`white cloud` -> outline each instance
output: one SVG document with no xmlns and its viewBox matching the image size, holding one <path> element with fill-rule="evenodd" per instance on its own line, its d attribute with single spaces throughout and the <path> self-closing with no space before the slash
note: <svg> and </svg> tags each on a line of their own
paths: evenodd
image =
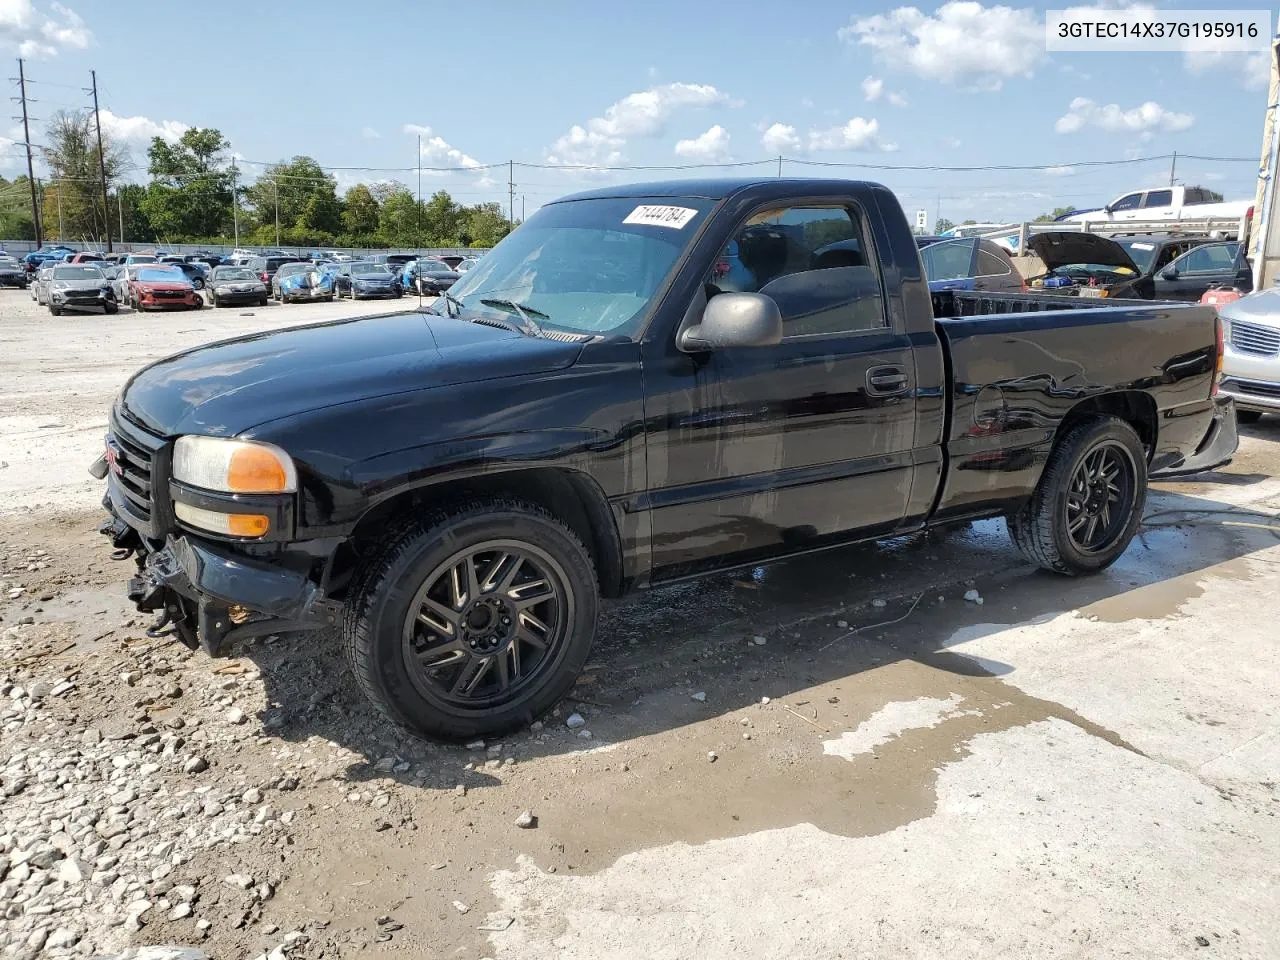
<svg viewBox="0 0 1280 960">
<path fill-rule="evenodd" d="M 575 125 L 552 145 L 548 158 L 549 162 L 573 165 L 617 164 L 622 158 L 622 150 L 630 137 L 657 137 L 663 132 L 666 122 L 675 111 L 686 108 L 702 108 L 731 103 L 729 96 L 712 85 L 676 82 L 661 85 L 625 96 L 608 107 L 601 116 L 592 118 L 583 125 Z"/>
<path fill-rule="evenodd" d="M 707 162 L 723 161 L 729 158 L 729 150 L 730 134 L 717 123 L 695 138 L 678 141 L 674 148 L 677 155 L 698 161 Z"/>
<path fill-rule="evenodd" d="M 381 139 L 381 134 L 377 130 L 368 126 L 366 126 L 361 129 L 361 137 L 365 139 Z"/>
<path fill-rule="evenodd" d="M 1067 113 L 1055 121 L 1055 130 L 1062 135 L 1078 132 L 1086 127 L 1094 127 L 1107 132 L 1146 133 L 1156 130 L 1174 132 L 1187 129 L 1194 124 L 1193 115 L 1173 112 L 1152 101 L 1148 101 L 1137 107 L 1125 111 L 1117 104 L 1100 105 L 1087 98 L 1077 97 L 1070 102 Z"/>
<path fill-rule="evenodd" d="M 866 101 L 873 102 L 881 97 L 883 93 L 884 84 L 883 80 L 874 76 L 867 76 L 861 83 L 861 87 Z"/>
<path fill-rule="evenodd" d="M 761 140 L 762 146 L 772 154 L 791 152 L 799 152 L 802 148 L 802 143 L 794 126 L 778 123 L 774 123 L 764 131 Z"/>
<path fill-rule="evenodd" d="M 1218 51 L 1189 51 L 1184 54 L 1184 66 L 1190 71 L 1197 74 L 1215 70 L 1223 70 L 1236 74 L 1241 86 L 1247 89 L 1264 89 L 1268 86 L 1270 77 L 1270 51 L 1260 51 L 1246 54 Z"/>
<path fill-rule="evenodd" d="M 812 109 L 815 105 L 814 101 L 808 97 L 803 97 L 800 102 L 801 107 L 808 109 Z"/>
<path fill-rule="evenodd" d="M 0 49 L 12 49 L 21 57 L 39 58 L 56 56 L 61 49 L 72 48 L 84 49 L 92 42 L 93 36 L 78 13 L 57 2 L 52 2 L 49 13 L 40 11 L 31 0 L 0 0 Z"/>
<path fill-rule="evenodd" d="M 1068 176 L 1073 175 L 1077 172 L 1075 167 L 1068 165 L 1055 165 L 1046 167 L 1043 170 L 1044 173 L 1051 176 Z"/>
<path fill-rule="evenodd" d="M 1043 17 L 1034 11 L 997 5 L 988 7 L 974 0 L 952 0 L 940 6 L 932 17 L 911 6 L 900 7 L 885 14 L 853 19 L 837 32 L 840 39 L 853 46 L 869 46 L 881 61 L 895 68 L 905 69 L 927 79 L 951 83 L 964 83 L 980 89 L 998 90 L 1005 79 L 1032 75 L 1035 67 L 1045 58 Z"/>
<path fill-rule="evenodd" d="M 855 116 L 842 125 L 820 130 L 809 131 L 808 146 L 811 151 L 854 150 L 873 150 L 892 151 L 897 149 L 895 144 L 882 142 L 879 138 L 879 126 L 877 120 Z"/>
<path fill-rule="evenodd" d="M 892 106 L 901 108 L 909 105 L 909 101 L 904 94 L 894 91 L 889 91 L 886 96 L 887 102 Z"/>
<path fill-rule="evenodd" d="M 1225 175 L 1217 172 L 1206 172 L 1201 175 L 1203 180 L 1212 181 L 1219 181 L 1225 179 Z"/>
<path fill-rule="evenodd" d="M 430 127 L 414 124 L 405 124 L 402 129 L 404 133 L 421 136 L 421 157 L 433 166 L 454 166 L 469 169 L 481 168 L 482 164 L 462 151 L 454 147 L 442 138 L 434 134 Z"/>
<path fill-rule="evenodd" d="M 102 129 L 115 139 L 133 144 L 148 144 L 153 138 L 158 137 L 170 142 L 176 142 L 190 128 L 188 124 L 173 120 L 156 121 L 144 116 L 121 117 L 104 108 L 100 113 Z"/>
</svg>

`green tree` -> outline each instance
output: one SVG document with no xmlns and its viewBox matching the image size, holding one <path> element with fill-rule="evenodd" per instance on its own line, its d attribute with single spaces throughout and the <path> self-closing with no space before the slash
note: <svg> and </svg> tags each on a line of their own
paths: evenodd
<svg viewBox="0 0 1280 960">
<path fill-rule="evenodd" d="M 445 190 L 436 192 L 423 206 L 422 217 L 422 224 L 425 242 L 437 245 L 453 245 L 457 243 L 460 232 L 462 210 Z"/>
<path fill-rule="evenodd" d="M 132 243 L 156 241 L 156 233 L 144 209 L 149 189 L 141 184 L 121 184 L 118 188 L 114 199 L 115 203 L 117 220 L 123 219 L 123 234 L 119 239 Z"/>
<path fill-rule="evenodd" d="M 954 228 L 955 224 L 948 219 L 940 217 L 934 222 L 934 234 L 942 234 Z"/>
<path fill-rule="evenodd" d="M 306 156 L 295 156 L 291 161 L 270 165 L 255 183 L 245 189 L 245 198 L 257 222 L 264 227 L 271 227 L 271 243 L 273 243 L 278 201 L 278 217 L 282 230 L 295 227 L 302 223 L 313 195 L 320 194 L 336 198 L 334 179 L 323 171 L 315 160 Z"/>
<path fill-rule="evenodd" d="M 57 229 L 60 202 L 62 233 L 66 239 L 96 239 L 104 237 L 106 227 L 102 199 L 101 170 L 105 167 L 108 186 L 118 178 L 127 165 L 127 154 L 107 133 L 103 133 L 103 159 L 100 165 L 96 133 L 91 112 L 83 111 L 58 111 L 49 119 L 45 135 L 48 145 L 42 148 L 43 157 L 50 171 L 52 218 L 47 218 L 48 202 L 42 202 L 42 212 L 50 234 Z"/>
<path fill-rule="evenodd" d="M 297 225 L 299 229 L 319 235 L 326 235 L 331 238 L 335 234 L 341 231 L 343 226 L 341 204 L 330 184 L 328 189 L 317 189 L 309 198 Z"/>
<path fill-rule="evenodd" d="M 495 245 L 512 230 L 499 202 L 490 202 L 464 208 L 460 218 L 461 224 L 458 240 L 468 246 L 483 247 L 490 247 Z"/>
<path fill-rule="evenodd" d="M 417 229 L 419 217 L 418 205 L 413 195 L 404 187 L 389 193 L 381 204 L 379 215 L 378 237 L 385 243 L 393 246 L 412 246 L 418 243 Z"/>
<path fill-rule="evenodd" d="M 231 145 L 217 129 L 190 128 L 174 144 L 156 136 L 148 149 L 150 183 L 142 206 L 153 229 L 163 236 L 175 239 L 216 237 L 225 234 L 231 223 L 232 173 L 224 168 L 225 153 Z"/>
<path fill-rule="evenodd" d="M 1035 218 L 1034 222 L 1050 222 L 1054 221 L 1059 217 L 1070 213 L 1076 208 L 1069 206 L 1057 207 L 1050 213 L 1042 213 Z"/>
<path fill-rule="evenodd" d="M 379 223 L 379 206 L 369 187 L 364 184 L 357 184 L 347 191 L 344 198 L 343 227 L 348 234 L 354 236 L 367 236 L 376 233 Z"/>
<path fill-rule="evenodd" d="M 0 237 L 18 240 L 34 240 L 35 233 L 31 210 L 29 179 L 25 176 L 19 176 L 11 182 L 0 176 Z"/>
</svg>

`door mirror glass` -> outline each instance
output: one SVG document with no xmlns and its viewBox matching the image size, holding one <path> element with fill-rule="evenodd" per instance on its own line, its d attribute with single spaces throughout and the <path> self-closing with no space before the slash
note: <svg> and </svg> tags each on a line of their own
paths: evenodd
<svg viewBox="0 0 1280 960">
<path fill-rule="evenodd" d="M 1161 272 L 1161 277 L 1166 280 L 1176 280 L 1180 275 L 1179 269 L 1172 267 L 1168 267 Z"/>
<path fill-rule="evenodd" d="M 769 296 L 757 293 L 730 292 L 716 295 L 708 301 L 700 323 L 686 329 L 680 336 L 679 347 L 686 352 L 699 352 L 729 347 L 755 347 L 776 345 L 781 341 L 783 330 L 782 315 L 776 302 Z"/>
</svg>

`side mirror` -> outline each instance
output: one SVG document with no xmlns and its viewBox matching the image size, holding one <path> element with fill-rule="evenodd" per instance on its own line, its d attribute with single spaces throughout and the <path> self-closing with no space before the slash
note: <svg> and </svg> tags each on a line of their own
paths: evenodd
<svg viewBox="0 0 1280 960">
<path fill-rule="evenodd" d="M 709 300 L 699 323 L 687 328 L 680 336 L 678 346 L 682 351 L 692 353 L 728 347 L 755 347 L 776 345 L 782 338 L 782 316 L 777 303 L 769 296 L 757 293 L 726 292 L 716 295 Z"/>
<path fill-rule="evenodd" d="M 1104 212 L 1109 215 L 1113 213 L 1112 205 L 1109 203 L 1102 208 Z"/>
<path fill-rule="evenodd" d="M 1166 267 L 1161 273 L 1161 277 L 1166 280 L 1175 280 L 1179 278 L 1180 272 L 1177 268 L 1171 267 Z"/>
</svg>

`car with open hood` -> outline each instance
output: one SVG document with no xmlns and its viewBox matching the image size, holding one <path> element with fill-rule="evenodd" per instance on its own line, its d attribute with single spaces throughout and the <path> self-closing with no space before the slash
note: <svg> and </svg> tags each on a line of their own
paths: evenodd
<svg viewBox="0 0 1280 960">
<path fill-rule="evenodd" d="M 51 316 L 59 316 L 66 310 L 100 309 L 107 314 L 117 313 L 118 305 L 110 282 L 101 269 L 91 264 L 60 264 L 54 266 L 48 283 L 47 299 Z"/>
<path fill-rule="evenodd" d="M 200 309 L 203 305 L 203 299 L 182 271 L 168 265 L 151 264 L 139 266 L 135 275 L 131 273 L 128 283 L 130 305 L 136 310 L 141 311 L 156 309 Z"/>
<path fill-rule="evenodd" d="M 295 262 L 282 265 L 275 274 L 272 281 L 273 296 L 281 303 L 304 302 L 319 300 L 333 301 L 335 288 L 332 276 L 310 262 Z"/>
<path fill-rule="evenodd" d="M 1027 240 L 1028 252 L 1040 259 L 1046 268 L 1045 273 L 1027 278 L 1028 286 L 1037 292 L 1060 295 L 1140 299 L 1154 299 L 1156 295 L 1154 276 L 1175 258 L 1198 244 L 1208 242 L 1208 238 L 1196 236 L 1121 235 L 1108 237 L 1090 233 L 1067 231 L 1053 231 L 1030 235 Z"/>
</svg>

